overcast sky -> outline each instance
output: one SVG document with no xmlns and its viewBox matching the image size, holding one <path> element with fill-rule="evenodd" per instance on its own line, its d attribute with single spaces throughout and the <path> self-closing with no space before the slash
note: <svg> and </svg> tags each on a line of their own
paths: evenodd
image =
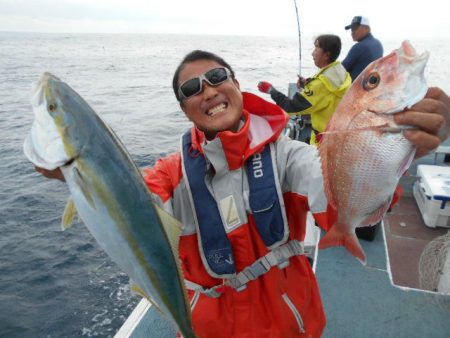
<svg viewBox="0 0 450 338">
<path fill-rule="evenodd" d="M 0 0 L 0 31 L 52 32 L 133 33 L 172 33 L 279 36 L 298 36 L 297 23 L 294 0 L 140 0 Z M 302 36 L 312 36 L 323 33 L 348 34 L 343 27 L 349 23 L 354 15 L 365 15 L 370 19 L 373 34 L 381 38 L 394 38 L 411 39 L 428 37 L 450 38 L 450 21 L 448 12 L 445 8 L 446 0 L 379 0 L 375 1 L 355 0 L 338 1 L 334 0 L 297 0 L 300 15 Z"/>
</svg>

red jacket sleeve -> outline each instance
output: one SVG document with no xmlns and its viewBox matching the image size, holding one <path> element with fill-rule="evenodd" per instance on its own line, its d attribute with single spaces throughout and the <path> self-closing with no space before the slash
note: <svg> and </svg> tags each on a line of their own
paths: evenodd
<svg viewBox="0 0 450 338">
<path fill-rule="evenodd" d="M 175 153 L 165 158 L 158 160 L 154 167 L 144 169 L 143 171 L 144 179 L 152 193 L 159 195 L 164 202 L 172 198 L 173 196 L 173 192 L 179 184 L 182 178 L 181 153 Z"/>
</svg>

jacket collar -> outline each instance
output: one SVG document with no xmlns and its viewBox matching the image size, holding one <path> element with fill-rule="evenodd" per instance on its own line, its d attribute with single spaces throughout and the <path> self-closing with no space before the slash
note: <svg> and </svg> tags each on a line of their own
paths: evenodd
<svg viewBox="0 0 450 338">
<path fill-rule="evenodd" d="M 313 77 L 318 77 L 318 76 L 326 71 L 326 70 L 331 68 L 340 63 L 340 61 L 334 60 L 336 61 L 332 62 L 326 66 L 320 69 L 319 72 Z"/>
<path fill-rule="evenodd" d="M 228 170 L 234 170 L 240 168 L 247 159 L 254 154 L 261 151 L 265 145 L 274 141 L 280 136 L 289 120 L 289 116 L 278 106 L 250 93 L 243 92 L 244 108 L 242 117 L 243 122 L 239 131 L 235 133 L 230 131 L 219 132 L 214 140 L 205 145 L 205 136 L 203 132 L 194 127 L 192 129 L 192 142 L 193 146 L 205 155 L 212 163 L 216 170 L 218 165 L 214 163 L 216 159 L 225 156 L 227 164 Z"/>
</svg>

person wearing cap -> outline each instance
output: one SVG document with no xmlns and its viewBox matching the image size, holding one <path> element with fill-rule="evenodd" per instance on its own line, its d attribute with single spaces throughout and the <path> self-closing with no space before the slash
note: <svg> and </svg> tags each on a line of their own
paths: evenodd
<svg viewBox="0 0 450 338">
<path fill-rule="evenodd" d="M 355 16 L 350 24 L 345 27 L 346 30 L 351 29 L 351 35 L 353 40 L 358 42 L 352 46 L 348 54 L 342 62 L 343 65 L 350 74 L 353 81 L 366 67 L 369 64 L 373 61 L 383 56 L 383 47 L 380 41 L 374 37 L 371 33 L 370 23 L 368 18 L 363 16 Z"/>
<path fill-rule="evenodd" d="M 373 61 L 383 56 L 383 47 L 380 41 L 371 35 L 370 23 L 368 18 L 363 16 L 355 16 L 352 20 L 351 24 L 346 26 L 345 29 L 347 30 L 351 29 L 351 33 L 353 40 L 358 42 L 352 46 L 346 57 L 342 63 L 343 65 L 351 75 L 353 82 L 361 72 Z M 373 226 L 361 228 L 357 228 L 355 232 L 358 238 L 370 241 L 374 239 L 381 226 L 381 221 Z M 401 197 L 402 193 L 401 187 L 399 186 L 396 191 L 394 200 L 396 201 Z"/>
<path fill-rule="evenodd" d="M 325 130 L 336 108 L 351 85 L 352 80 L 349 74 L 337 59 L 341 50 L 341 40 L 338 35 L 325 34 L 317 37 L 314 42 L 314 48 L 312 55 L 315 65 L 320 69 L 313 77 L 306 79 L 300 77 L 296 85 L 302 90 L 291 99 L 274 88 L 269 82 L 263 81 L 258 83 L 258 89 L 262 92 L 270 94 L 275 103 L 291 115 L 311 115 L 312 128 L 310 142 L 311 145 L 318 145 L 319 139 L 318 135 Z"/>
</svg>

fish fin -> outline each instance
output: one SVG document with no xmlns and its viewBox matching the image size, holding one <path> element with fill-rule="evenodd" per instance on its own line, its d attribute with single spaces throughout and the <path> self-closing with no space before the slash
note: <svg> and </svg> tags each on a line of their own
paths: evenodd
<svg viewBox="0 0 450 338">
<path fill-rule="evenodd" d="M 183 226 L 179 221 L 166 211 L 160 207 L 158 205 L 154 204 L 156 210 L 170 242 L 177 266 L 185 300 L 186 307 L 186 311 L 189 315 L 189 320 L 191 320 L 191 310 L 189 304 L 190 304 L 187 293 L 184 280 L 184 275 L 183 271 L 179 257 L 179 241 Z"/>
<path fill-rule="evenodd" d="M 63 231 L 64 231 L 71 227 L 77 214 L 77 211 L 76 206 L 72 198 L 70 196 L 69 199 L 64 210 L 63 216 L 61 222 L 61 227 Z"/>
<path fill-rule="evenodd" d="M 361 132 L 366 132 L 370 131 L 375 132 L 397 133 L 402 131 L 397 128 L 393 127 L 389 127 L 387 123 L 377 125 L 350 129 L 340 130 L 326 131 L 320 134 L 325 135 L 338 134 L 342 134 L 346 133 L 349 134 Z"/>
<path fill-rule="evenodd" d="M 325 249 L 330 247 L 339 246 L 343 246 L 364 265 L 366 265 L 366 256 L 364 251 L 355 233 L 345 233 L 338 230 L 335 224 L 319 242 L 319 249 Z"/>
<path fill-rule="evenodd" d="M 137 284 L 133 281 L 130 281 L 131 286 L 131 290 L 132 292 L 141 296 L 145 298 L 153 305 L 154 305 L 157 310 L 162 314 L 164 314 L 164 313 L 157 303 Z"/>
<path fill-rule="evenodd" d="M 167 235 L 172 248 L 172 251 L 177 254 L 176 257 L 178 257 L 179 245 L 179 241 L 182 230 L 182 224 L 176 219 L 171 215 L 159 206 L 155 205 L 155 207 L 164 229 Z"/>
<path fill-rule="evenodd" d="M 77 167 L 73 167 L 74 174 L 74 178 L 82 193 L 90 205 L 93 209 L 97 209 L 95 204 L 94 199 L 91 194 L 90 190 L 83 177 Z"/>
<path fill-rule="evenodd" d="M 386 117 L 378 114 L 372 111 L 367 110 L 363 110 L 356 114 L 350 119 L 346 121 L 340 121 L 340 127 L 329 128 L 320 134 L 324 135 L 336 135 L 351 134 L 365 132 L 377 132 L 382 133 L 389 132 L 396 133 L 400 132 L 398 127 L 393 126 L 392 123 L 388 122 Z"/>
</svg>

